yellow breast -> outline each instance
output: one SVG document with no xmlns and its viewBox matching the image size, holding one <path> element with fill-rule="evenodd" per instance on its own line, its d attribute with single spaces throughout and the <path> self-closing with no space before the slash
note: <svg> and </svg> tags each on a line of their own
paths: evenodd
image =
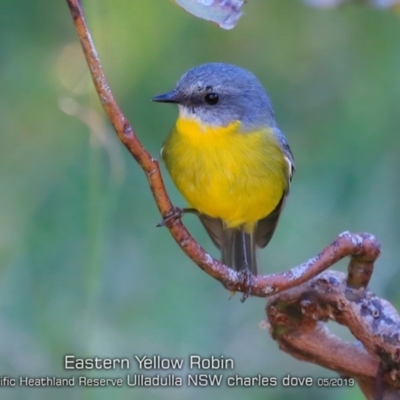
<svg viewBox="0 0 400 400">
<path fill-rule="evenodd" d="M 162 154 L 170 174 L 176 186 L 191 206 L 201 212 L 215 218 L 221 218 L 229 228 L 235 227 L 243 224 L 250 226 L 273 211 L 280 200 L 288 185 L 288 168 L 278 141 L 271 129 L 267 128 L 250 133 L 241 133 L 239 121 L 222 128 L 200 125 L 197 120 L 180 118 L 165 143 Z"/>
</svg>

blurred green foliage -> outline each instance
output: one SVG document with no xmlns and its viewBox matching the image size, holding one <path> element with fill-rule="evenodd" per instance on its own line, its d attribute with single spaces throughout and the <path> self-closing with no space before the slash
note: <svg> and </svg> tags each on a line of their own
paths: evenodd
<svg viewBox="0 0 400 400">
<path fill-rule="evenodd" d="M 166 230 L 154 228 L 160 218 L 142 172 L 116 138 L 101 109 L 90 80 L 65 1 L 3 0 L 0 16 L 0 272 L 0 376 L 71 376 L 63 367 L 63 355 L 72 354 L 83 357 L 130 357 L 135 354 L 187 358 L 189 354 L 225 356 L 235 359 L 235 369 L 228 374 L 277 376 L 292 375 L 326 377 L 333 373 L 300 362 L 279 351 L 267 332 L 258 327 L 264 316 L 264 299 L 250 299 L 241 305 L 238 296 L 233 297 L 183 255 Z M 278 121 L 292 146 L 297 168 L 290 196 L 279 227 L 269 247 L 259 254 L 264 273 L 285 270 L 311 257 L 343 230 L 368 231 L 379 237 L 383 250 L 371 283 L 372 290 L 399 306 L 398 244 L 400 240 L 400 156 L 399 114 L 400 82 L 400 21 L 395 14 L 354 6 L 327 11 L 308 7 L 298 0 L 249 1 L 238 27 L 228 32 L 193 17 L 167 1 L 153 0 L 143 1 L 119 0 L 111 1 L 85 1 L 87 17 L 101 59 L 114 94 L 143 142 L 155 157 L 176 117 L 176 109 L 150 103 L 151 96 L 171 89 L 181 74 L 191 67 L 209 61 L 230 62 L 252 70 L 266 86 L 274 105 Z M 293 398 L 362 399 L 359 389 L 346 389 L 228 388 L 135 389 L 126 387 L 118 389 L 0 389 L 6 399 L 202 399 L 206 398 L 237 399 Z M 193 234 L 213 255 L 218 255 L 199 223 L 190 215 L 184 219 Z M 167 186 L 176 206 L 185 204 L 165 174 Z M 126 376 L 127 370 L 110 372 L 92 371 L 87 376 Z"/>
</svg>

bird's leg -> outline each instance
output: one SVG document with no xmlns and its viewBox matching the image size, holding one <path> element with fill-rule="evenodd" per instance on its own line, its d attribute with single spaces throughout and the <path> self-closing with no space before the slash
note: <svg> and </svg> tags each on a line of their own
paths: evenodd
<svg viewBox="0 0 400 400">
<path fill-rule="evenodd" d="M 241 235 L 242 233 L 243 259 L 243 267 L 240 272 L 241 277 L 241 281 L 245 289 L 242 296 L 241 301 L 242 303 L 248 298 L 251 293 L 251 287 L 253 283 L 253 275 L 249 267 L 248 253 L 246 245 L 246 234 L 244 229 L 242 227 Z"/>
<path fill-rule="evenodd" d="M 247 250 L 246 243 L 246 234 L 244 228 L 242 227 L 241 231 L 242 241 L 243 259 L 243 269 L 249 271 L 249 266 Z"/>
<path fill-rule="evenodd" d="M 157 223 L 156 227 L 164 227 L 170 220 L 177 219 L 181 219 L 184 214 L 188 213 L 192 213 L 198 215 L 199 213 L 196 209 L 192 208 L 187 208 L 173 207 L 171 211 L 165 216 L 163 218 L 159 223 Z"/>
</svg>

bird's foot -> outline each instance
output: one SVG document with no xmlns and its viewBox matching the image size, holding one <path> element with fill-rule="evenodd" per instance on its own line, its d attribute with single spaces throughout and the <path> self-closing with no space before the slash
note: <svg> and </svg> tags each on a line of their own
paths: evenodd
<svg viewBox="0 0 400 400">
<path fill-rule="evenodd" d="M 191 208 L 187 208 L 173 207 L 171 211 L 158 223 L 157 223 L 156 227 L 162 227 L 166 226 L 167 223 L 172 220 L 180 220 L 184 214 L 188 213 L 192 213 L 196 214 L 199 212 L 195 209 Z"/>
<path fill-rule="evenodd" d="M 254 276 L 248 266 L 246 265 L 244 269 L 242 269 L 239 273 L 240 285 L 243 289 L 243 294 L 241 300 L 242 303 L 250 296 L 251 292 L 251 288 L 254 282 Z"/>
</svg>

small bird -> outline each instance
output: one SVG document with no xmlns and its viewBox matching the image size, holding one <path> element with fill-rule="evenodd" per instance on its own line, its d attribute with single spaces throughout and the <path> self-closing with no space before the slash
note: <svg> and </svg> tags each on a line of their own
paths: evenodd
<svg viewBox="0 0 400 400">
<path fill-rule="evenodd" d="M 172 91 L 152 98 L 154 102 L 174 103 L 178 105 L 179 115 L 175 125 L 161 149 L 161 154 L 173 181 L 190 206 L 195 210 L 213 242 L 222 252 L 221 262 L 233 269 L 257 274 L 256 246 L 265 247 L 272 237 L 287 197 L 294 168 L 293 156 L 285 136 L 277 126 L 269 97 L 258 79 L 250 72 L 234 65 L 219 63 L 208 63 L 192 68 L 181 77 Z"/>
</svg>

